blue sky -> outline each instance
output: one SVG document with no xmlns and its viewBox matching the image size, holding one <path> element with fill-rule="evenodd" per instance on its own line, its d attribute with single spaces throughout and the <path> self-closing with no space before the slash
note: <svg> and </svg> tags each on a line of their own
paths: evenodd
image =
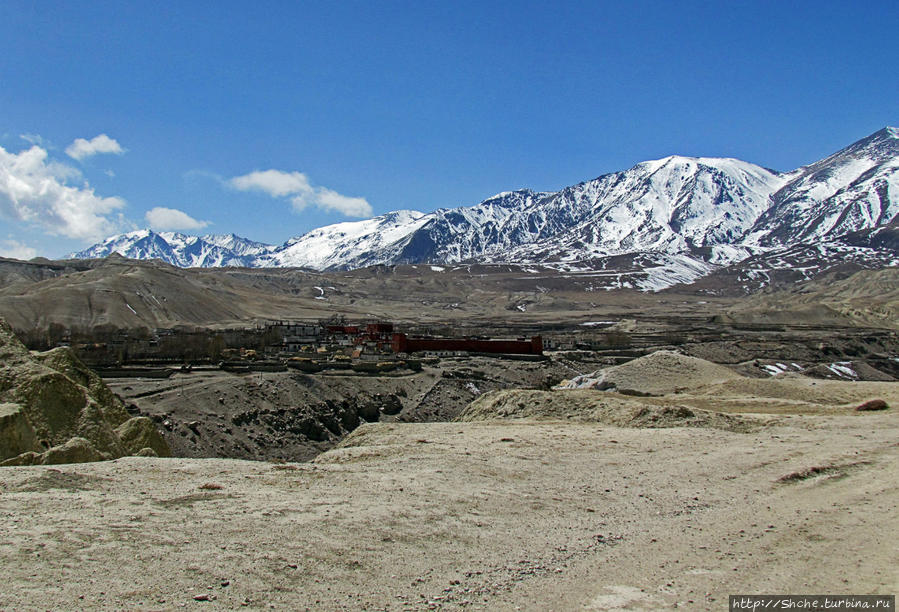
<svg viewBox="0 0 899 612">
<path fill-rule="evenodd" d="M 735 157 L 783 171 L 817 160 L 887 125 L 899 125 L 899 5 L 895 2 L 258 2 L 88 3 L 3 1 L 0 14 L 0 255 L 59 257 L 111 233 L 151 225 L 197 233 L 233 233 L 274 244 L 319 226 L 403 208 L 423 210 L 474 204 L 497 192 L 519 188 L 553 190 L 669 154 Z"/>
</svg>

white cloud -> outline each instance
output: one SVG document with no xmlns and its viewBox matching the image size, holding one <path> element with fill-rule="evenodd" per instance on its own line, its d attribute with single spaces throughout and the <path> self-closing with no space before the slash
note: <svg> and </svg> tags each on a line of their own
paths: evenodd
<svg viewBox="0 0 899 612">
<path fill-rule="evenodd" d="M 97 136 L 90 140 L 79 138 L 66 148 L 66 154 L 79 161 L 87 157 L 102 153 L 122 155 L 125 151 L 115 139 L 109 138 L 105 133 Z"/>
<path fill-rule="evenodd" d="M 274 197 L 280 197 L 298 194 L 312 193 L 313 190 L 305 174 L 298 172 L 284 172 L 276 170 L 266 170 L 264 171 L 255 171 L 248 174 L 232 178 L 229 182 L 232 187 L 242 191 L 248 191 L 253 190 L 262 191 Z"/>
<path fill-rule="evenodd" d="M 24 134 L 20 134 L 19 138 L 33 145 L 37 145 L 42 147 L 46 149 L 52 148 L 49 144 L 49 142 L 39 135 L 35 134 L 26 133 Z"/>
<path fill-rule="evenodd" d="M 226 186 L 232 186 L 221 175 L 207 170 L 197 169 L 192 169 L 183 173 L 182 176 L 185 180 L 196 181 L 203 180 L 207 180 Z"/>
<path fill-rule="evenodd" d="M 28 260 L 37 256 L 37 250 L 13 239 L 0 241 L 0 256 L 16 259 L 24 260 Z"/>
<path fill-rule="evenodd" d="M 161 207 L 156 207 L 145 213 L 145 218 L 152 229 L 160 231 L 165 230 L 194 230 L 203 228 L 209 225 L 209 221 L 198 221 L 182 211 L 176 209 Z"/>
<path fill-rule="evenodd" d="M 85 181 L 79 188 L 66 184 L 68 180 L 80 177 L 78 171 L 59 163 L 47 160 L 47 151 L 36 145 L 15 155 L 0 147 L 0 216 L 38 226 L 51 234 L 86 240 L 97 240 L 113 233 L 118 224 L 107 216 L 126 205 L 120 197 L 99 197 Z"/>
<path fill-rule="evenodd" d="M 314 206 L 327 211 L 335 211 L 351 217 L 370 217 L 373 213 L 371 205 L 363 198 L 345 196 L 325 187 L 313 187 L 305 174 L 298 172 L 285 172 L 271 169 L 263 171 L 255 171 L 248 174 L 232 178 L 227 182 L 231 187 L 243 191 L 260 191 L 277 198 L 290 196 L 291 204 L 296 211 L 300 211 L 309 206 Z"/>
<path fill-rule="evenodd" d="M 368 202 L 363 198 L 344 196 L 332 190 L 325 188 L 318 188 L 315 193 L 312 203 L 316 206 L 325 210 L 336 211 L 351 217 L 368 217 L 372 215 L 372 208 Z M 297 206 L 297 201 L 298 197 L 291 200 L 295 207 Z M 304 201 L 303 206 L 309 203 Z"/>
</svg>

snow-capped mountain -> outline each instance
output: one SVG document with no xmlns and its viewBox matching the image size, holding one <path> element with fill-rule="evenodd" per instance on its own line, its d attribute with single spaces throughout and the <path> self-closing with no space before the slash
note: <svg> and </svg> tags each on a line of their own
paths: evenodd
<svg viewBox="0 0 899 612">
<path fill-rule="evenodd" d="M 390 246 L 395 250 L 403 240 L 428 221 L 431 216 L 415 211 L 396 211 L 367 220 L 341 223 L 322 227 L 290 240 L 255 261 L 254 267 L 306 267 L 321 270 L 332 268 L 355 268 L 391 262 Z"/>
<path fill-rule="evenodd" d="M 744 238 L 744 242 L 770 246 L 781 246 L 797 242 L 836 238 L 854 232 L 886 225 L 899 214 L 899 129 L 887 127 L 824 159 L 790 173 L 790 181 L 771 195 L 771 205 Z"/>
<path fill-rule="evenodd" d="M 258 256 L 268 252 L 272 249 L 272 246 L 262 243 L 249 240 L 232 233 L 225 235 L 210 234 L 200 237 L 199 240 L 215 247 L 218 247 L 240 256 Z M 191 235 L 186 238 L 193 238 Z"/>
<path fill-rule="evenodd" d="M 656 289 L 678 282 L 689 282 L 727 265 L 804 243 L 850 244 L 855 247 L 884 249 L 884 228 L 899 223 L 899 128 L 885 128 L 818 162 L 784 174 L 736 159 L 669 156 L 553 192 L 541 193 L 524 190 L 501 193 L 474 206 L 438 210 L 432 213 L 400 210 L 362 221 L 328 225 L 273 247 L 234 236 L 195 236 L 145 230 L 116 236 L 72 256 L 79 258 L 103 257 L 113 252 L 132 258 L 159 258 L 178 266 L 308 267 L 319 270 L 352 269 L 376 264 L 457 263 L 462 261 L 578 264 L 584 269 L 604 267 L 621 255 L 633 255 L 627 261 L 642 264 L 650 274 L 637 286 Z M 819 252 L 832 254 L 842 252 L 836 247 Z"/>
<path fill-rule="evenodd" d="M 769 194 L 782 186 L 785 181 L 781 175 L 757 166 L 734 159 L 672 157 L 641 163 L 626 171 L 607 175 L 563 190 L 543 202 L 538 214 L 548 216 L 560 210 L 571 211 L 569 223 L 561 229 L 520 245 L 504 255 L 513 260 L 540 261 L 567 261 L 633 252 L 695 253 L 703 246 L 708 253 L 705 258 L 721 263 L 746 255 L 738 249 L 713 247 L 733 245 L 767 208 Z"/>
<path fill-rule="evenodd" d="M 275 247 L 248 240 L 235 235 L 208 235 L 200 237 L 173 232 L 154 232 L 148 228 L 110 237 L 104 241 L 70 256 L 79 259 L 103 258 L 114 252 L 131 259 L 159 259 L 179 267 L 255 266 L 255 260 Z"/>
</svg>

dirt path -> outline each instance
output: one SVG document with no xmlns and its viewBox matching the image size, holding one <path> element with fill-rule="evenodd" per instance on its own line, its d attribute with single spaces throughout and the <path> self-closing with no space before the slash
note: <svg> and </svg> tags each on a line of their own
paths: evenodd
<svg viewBox="0 0 899 612">
<path fill-rule="evenodd" d="M 230 609 L 234 607 L 331 610 L 485 609 L 500 610 L 724 609 L 728 593 L 895 593 L 899 588 L 899 547 L 887 534 L 898 533 L 899 418 L 892 412 L 859 416 L 790 417 L 752 434 L 701 428 L 640 429 L 554 422 L 375 424 L 362 426 L 341 446 L 304 465 L 214 459 L 126 459 L 98 464 L 0 469 L 0 558 L 6 578 L 0 586 L 0 609 Z"/>
</svg>

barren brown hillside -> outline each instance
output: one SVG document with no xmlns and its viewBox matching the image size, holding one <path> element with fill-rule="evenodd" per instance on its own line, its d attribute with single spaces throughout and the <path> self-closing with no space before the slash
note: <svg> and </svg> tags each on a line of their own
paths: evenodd
<svg viewBox="0 0 899 612">
<path fill-rule="evenodd" d="M 150 327 L 243 325 L 268 319 L 314 319 L 338 312 L 354 318 L 382 318 L 420 323 L 500 322 L 504 324 L 547 324 L 611 316 L 631 316 L 635 313 L 663 315 L 675 309 L 678 315 L 705 316 L 731 301 L 692 296 L 658 296 L 628 290 L 598 293 L 588 289 L 593 281 L 591 274 L 562 274 L 557 271 L 503 265 L 438 267 L 426 266 L 375 267 L 347 272 L 321 273 L 299 269 L 179 269 L 160 262 L 127 260 L 114 256 L 82 268 L 55 264 L 0 261 L 0 268 L 11 281 L 0 288 L 0 313 L 17 329 L 44 328 L 51 323 L 80 327 L 109 323 L 123 328 Z"/>
<path fill-rule="evenodd" d="M 826 279 L 820 279 L 798 287 L 792 290 L 754 296 L 729 310 L 726 319 L 742 322 L 772 323 L 806 322 L 812 324 L 844 324 L 848 322 L 858 325 L 899 329 L 899 268 L 885 268 L 880 270 L 861 271 L 843 280 L 830 282 Z"/>
</svg>

